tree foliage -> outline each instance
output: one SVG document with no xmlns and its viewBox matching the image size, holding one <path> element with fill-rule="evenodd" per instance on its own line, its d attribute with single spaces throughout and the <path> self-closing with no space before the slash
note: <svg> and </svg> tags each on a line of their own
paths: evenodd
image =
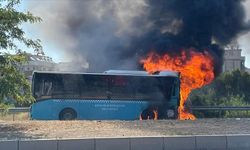
<svg viewBox="0 0 250 150">
<path fill-rule="evenodd" d="M 11 49 L 18 50 L 17 41 L 24 44 L 28 47 L 30 47 L 36 49 L 41 49 L 40 41 L 38 40 L 33 40 L 26 37 L 25 38 L 25 33 L 21 27 L 20 26 L 21 24 L 26 22 L 31 23 L 33 23 L 41 21 L 41 18 L 33 16 L 30 12 L 25 12 L 27 13 L 17 11 L 15 8 L 20 2 L 19 0 L 2 0 L 2 4 L 0 4 L 0 49 L 6 49 L 10 50 Z M 5 2 L 8 4 L 3 4 Z"/>
<path fill-rule="evenodd" d="M 21 104 L 29 102 L 33 100 L 31 93 L 31 89 L 30 84 L 26 78 L 25 75 L 20 72 L 18 68 L 22 63 L 25 63 L 26 59 L 25 53 L 20 50 L 19 45 L 22 44 L 29 48 L 38 49 L 42 49 L 40 44 L 40 40 L 33 40 L 26 37 L 25 33 L 21 27 L 22 23 L 33 23 L 41 21 L 41 18 L 33 16 L 30 12 L 19 12 L 16 8 L 20 2 L 19 0 L 0 0 L 0 60 L 0 107 L 7 103 L 16 103 Z M 11 51 L 15 51 L 18 53 L 15 55 L 10 55 L 9 52 Z"/>
<path fill-rule="evenodd" d="M 226 99 L 230 99 L 233 97 L 241 97 L 246 103 L 250 103 L 250 89 L 249 91 L 250 83 L 250 74 L 246 72 L 237 70 L 236 71 L 223 73 L 215 80 L 209 85 L 193 91 L 190 98 L 191 98 L 194 105 L 204 106 L 207 105 L 220 105 L 226 101 Z"/>
<path fill-rule="evenodd" d="M 223 97 L 227 97 L 239 95 L 239 96 L 244 97 L 244 100 L 248 102 L 250 102 L 250 89 L 249 91 L 250 83 L 250 75 L 246 72 L 237 70 L 230 73 L 225 73 L 223 74 L 214 82 L 216 91 L 216 97 L 220 97 L 219 98 Z"/>
<path fill-rule="evenodd" d="M 18 66 L 25 62 L 26 57 L 24 54 L 12 55 L 6 54 L 0 57 L 1 66 L 0 64 L 0 73 L 1 71 L 0 80 L 0 100 L 4 100 L 7 104 L 9 102 L 13 103 L 17 103 L 20 104 L 30 102 L 33 100 L 31 93 L 30 83 L 27 80 L 24 74 L 17 70 Z"/>
<path fill-rule="evenodd" d="M 245 106 L 250 104 L 250 74 L 246 72 L 237 70 L 236 71 L 223 73 L 215 80 L 209 85 L 193 91 L 191 95 L 190 96 L 191 101 L 192 99 L 192 104 L 196 106 Z M 206 117 L 211 116 L 211 117 L 215 117 L 215 115 L 212 111 L 208 113 L 203 113 L 201 116 L 205 115 Z M 223 115 L 228 116 L 234 116 L 228 112 L 227 112 Z"/>
</svg>

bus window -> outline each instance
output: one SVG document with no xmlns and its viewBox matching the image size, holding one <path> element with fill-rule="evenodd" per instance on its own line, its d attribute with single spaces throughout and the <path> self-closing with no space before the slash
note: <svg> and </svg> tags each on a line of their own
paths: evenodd
<svg viewBox="0 0 250 150">
<path fill-rule="evenodd" d="M 42 95 L 50 96 L 51 95 L 52 85 L 52 81 L 46 80 L 44 80 L 43 85 L 43 90 Z"/>
<path fill-rule="evenodd" d="M 38 76 L 34 79 L 36 80 L 35 82 L 33 94 L 36 99 L 38 99 L 42 98 L 46 96 L 46 97 L 51 96 L 53 84 L 52 79 L 50 78 L 45 77 L 41 76 Z"/>
<path fill-rule="evenodd" d="M 63 97 L 62 96 L 64 92 L 62 89 L 64 89 L 63 80 L 62 81 L 62 76 L 58 75 L 55 75 L 53 79 L 53 83 L 52 87 L 53 87 L 52 97 L 57 98 Z"/>
<path fill-rule="evenodd" d="M 68 98 L 78 98 L 80 97 L 80 93 L 78 85 L 79 79 L 79 75 L 75 76 L 73 76 L 69 74 L 70 75 L 67 75 L 63 76 L 62 80 L 63 84 L 63 91 L 64 93 L 63 94 L 71 97 Z"/>
<path fill-rule="evenodd" d="M 34 98 L 39 99 L 40 99 L 43 93 L 43 82 L 39 80 L 36 79 L 36 84 L 34 85 L 34 89 L 33 94 Z"/>
<path fill-rule="evenodd" d="M 110 81 L 110 86 L 109 84 L 111 97 L 113 99 L 134 99 L 135 97 L 135 91 L 133 87 L 133 79 L 131 77 L 125 76 L 111 76 Z"/>
<path fill-rule="evenodd" d="M 151 101 L 165 101 L 170 99 L 171 91 L 169 91 L 169 89 L 171 90 L 172 84 L 172 80 L 171 78 L 161 77 L 149 77 L 141 78 L 140 76 L 141 80 L 141 81 L 137 91 L 138 94 L 142 94 L 149 97 Z"/>
<path fill-rule="evenodd" d="M 105 99 L 107 98 L 108 84 L 108 78 L 104 76 L 96 75 L 84 75 L 86 76 L 82 76 L 80 87 L 81 92 L 80 90 L 81 97 L 86 97 L 92 99 Z"/>
<path fill-rule="evenodd" d="M 176 90 L 177 87 L 176 84 L 177 84 L 175 80 L 172 88 L 172 96 L 175 97 L 177 92 L 177 88 Z"/>
<path fill-rule="evenodd" d="M 136 91 L 136 96 L 140 99 L 148 99 L 150 98 L 150 94 L 152 89 L 151 88 L 152 83 L 150 79 L 151 78 L 143 77 L 137 77 L 136 88 L 135 87 Z"/>
<path fill-rule="evenodd" d="M 159 100 L 168 100 L 166 101 L 170 100 L 171 94 L 172 94 L 171 92 L 174 86 L 173 87 L 174 79 L 175 78 L 167 77 L 169 78 L 163 77 L 157 77 L 155 83 L 154 87 L 157 87 L 158 91 L 156 92 L 158 92 L 158 96 Z"/>
</svg>

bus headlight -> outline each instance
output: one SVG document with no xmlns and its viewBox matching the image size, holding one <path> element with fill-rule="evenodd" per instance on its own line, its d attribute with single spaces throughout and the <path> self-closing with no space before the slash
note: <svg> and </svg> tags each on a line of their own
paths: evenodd
<svg viewBox="0 0 250 150">
<path fill-rule="evenodd" d="M 167 117 L 170 118 L 174 118 L 175 114 L 174 110 L 170 109 L 168 110 L 167 111 Z"/>
</svg>

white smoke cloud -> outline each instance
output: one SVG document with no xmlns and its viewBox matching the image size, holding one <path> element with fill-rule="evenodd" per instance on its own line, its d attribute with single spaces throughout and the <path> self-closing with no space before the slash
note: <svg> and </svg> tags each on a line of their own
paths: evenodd
<svg viewBox="0 0 250 150">
<path fill-rule="evenodd" d="M 243 35 L 238 38 L 238 40 L 239 44 L 243 51 L 242 52 L 243 55 L 246 56 L 246 60 L 245 64 L 249 69 L 250 67 L 250 32 L 248 33 Z M 244 5 L 246 12 L 246 21 L 250 19 L 250 0 L 246 0 L 244 3 Z"/>
<path fill-rule="evenodd" d="M 129 36 L 136 36 L 143 32 L 144 28 L 150 26 L 146 23 L 140 26 L 141 27 L 134 26 L 133 21 L 138 17 L 144 16 L 146 12 L 144 9 L 148 5 L 142 0 L 135 0 L 137 1 L 129 0 L 125 1 L 115 0 L 87 0 L 83 1 L 79 0 L 48 0 L 38 1 L 29 1 L 29 10 L 35 15 L 40 16 L 43 20 L 41 24 L 35 24 L 34 31 L 38 31 L 39 36 L 44 43 L 52 43 L 57 48 L 56 51 L 61 55 L 64 53 L 65 60 L 72 61 L 77 61 L 81 63 L 86 63 L 86 59 L 83 58 L 94 56 L 101 61 L 108 64 L 108 59 L 104 53 L 107 53 L 106 49 L 115 38 L 118 37 L 123 40 L 118 42 L 123 42 L 124 45 L 129 44 Z M 72 32 L 72 27 L 77 29 Z M 73 33 L 76 31 L 80 32 L 82 33 Z M 95 55 L 89 53 L 97 53 Z M 77 52 L 81 51 L 81 53 Z M 85 56 L 78 56 L 83 55 Z"/>
</svg>

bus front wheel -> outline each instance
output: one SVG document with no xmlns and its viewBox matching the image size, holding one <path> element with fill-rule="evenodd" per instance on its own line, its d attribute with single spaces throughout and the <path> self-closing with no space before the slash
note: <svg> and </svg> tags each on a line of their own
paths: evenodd
<svg viewBox="0 0 250 150">
<path fill-rule="evenodd" d="M 157 118 L 156 117 L 154 112 L 152 111 L 154 110 L 145 109 L 147 110 L 144 110 L 141 114 L 141 119 L 144 120 L 149 120 Z"/>
<path fill-rule="evenodd" d="M 71 108 L 66 108 L 62 110 L 59 115 L 59 119 L 62 120 L 75 120 L 77 118 L 77 114 L 75 110 Z"/>
</svg>

